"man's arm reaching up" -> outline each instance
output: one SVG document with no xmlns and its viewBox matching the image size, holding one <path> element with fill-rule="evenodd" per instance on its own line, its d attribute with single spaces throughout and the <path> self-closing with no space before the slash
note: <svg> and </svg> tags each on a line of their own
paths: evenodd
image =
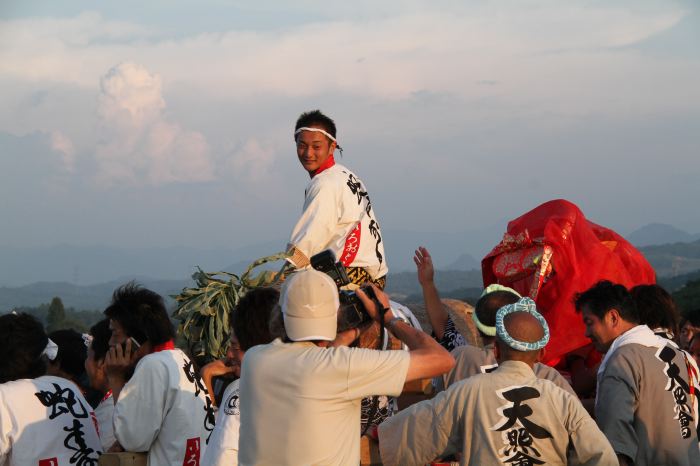
<svg viewBox="0 0 700 466">
<path fill-rule="evenodd" d="M 379 302 L 385 311 L 383 315 L 377 308 L 376 303 L 367 296 L 362 289 L 358 289 L 356 293 L 363 303 L 367 311 L 374 320 L 383 323 L 385 327 L 409 348 L 410 361 L 405 382 L 415 380 L 435 377 L 447 372 L 454 367 L 455 361 L 451 354 L 432 338 L 425 333 L 412 327 L 402 320 L 395 317 L 391 311 L 388 296 L 373 284 L 371 286 Z"/>
</svg>

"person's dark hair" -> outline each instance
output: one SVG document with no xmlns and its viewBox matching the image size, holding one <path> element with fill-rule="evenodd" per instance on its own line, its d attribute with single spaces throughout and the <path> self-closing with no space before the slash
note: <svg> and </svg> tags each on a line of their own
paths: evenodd
<svg viewBox="0 0 700 466">
<path fill-rule="evenodd" d="M 0 360 L 0 383 L 3 383 L 24 378 L 35 378 L 46 374 L 46 358 L 41 355 L 48 344 L 48 338 L 41 323 L 31 315 L 24 313 L 18 314 L 8 314 L 0 316 Z"/>
<path fill-rule="evenodd" d="M 87 349 L 82 334 L 72 329 L 61 329 L 50 333 L 48 336 L 58 347 L 58 352 L 56 357 L 52 362 L 58 365 L 61 370 L 69 375 L 73 381 L 81 381 L 85 374 L 85 361 L 87 357 Z"/>
<path fill-rule="evenodd" d="M 98 361 L 103 360 L 110 348 L 109 341 L 111 337 L 111 331 L 109 327 L 109 319 L 103 319 L 91 327 L 89 333 L 93 337 L 90 346 L 93 351 L 95 360 Z"/>
<path fill-rule="evenodd" d="M 518 302 L 520 298 L 515 294 L 509 291 L 503 290 L 497 290 L 483 296 L 477 301 L 474 312 L 475 312 L 480 322 L 487 326 L 491 327 L 495 326 L 496 314 L 501 307 Z"/>
<path fill-rule="evenodd" d="M 683 317 L 684 321 L 683 324 L 686 322 L 690 323 L 691 326 L 696 327 L 700 327 L 700 309 L 695 309 L 686 313 Z"/>
<path fill-rule="evenodd" d="M 272 311 L 278 303 L 280 294 L 278 290 L 270 287 L 260 287 L 248 291 L 240 300 L 232 312 L 232 327 L 238 341 L 242 350 L 246 351 L 250 348 L 257 345 L 269 343 L 273 339 L 270 330 L 270 319 Z"/>
<path fill-rule="evenodd" d="M 302 127 L 308 127 L 319 126 L 335 138 L 336 138 L 336 125 L 332 119 L 324 114 L 319 110 L 312 110 L 301 114 L 297 120 L 295 127 L 295 131 Z"/>
<path fill-rule="evenodd" d="M 648 285 L 639 285 L 632 288 L 630 292 L 635 303 L 641 324 L 646 324 L 650 329 L 662 328 L 670 330 L 675 335 L 679 335 L 679 324 L 680 316 L 676 306 L 675 302 L 669 293 L 663 287 L 653 284 Z"/>
<path fill-rule="evenodd" d="M 598 319 L 603 319 L 610 309 L 616 309 L 620 315 L 625 321 L 638 324 L 640 321 L 634 301 L 628 290 L 622 285 L 613 283 L 607 280 L 602 280 L 597 283 L 587 290 L 581 293 L 577 293 L 574 298 L 575 307 L 577 312 L 582 312 L 583 307 L 587 307 Z"/>
<path fill-rule="evenodd" d="M 105 309 L 104 313 L 108 318 L 116 320 L 124 327 L 126 334 L 134 338 L 141 344 L 148 340 L 153 346 L 163 344 L 174 337 L 174 329 L 169 317 L 162 297 L 154 292 L 138 285 L 132 281 L 114 290 L 111 304 Z"/>
</svg>

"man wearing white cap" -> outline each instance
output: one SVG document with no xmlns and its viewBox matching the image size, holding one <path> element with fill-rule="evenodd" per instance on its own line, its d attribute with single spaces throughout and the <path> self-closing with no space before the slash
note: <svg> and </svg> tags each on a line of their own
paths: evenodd
<svg viewBox="0 0 700 466">
<path fill-rule="evenodd" d="M 247 401 L 241 408 L 241 427 L 239 461 L 241 465 L 264 464 L 316 464 L 337 465 L 360 464 L 360 399 L 372 395 L 399 395 L 406 381 L 436 376 L 450 370 L 454 361 L 447 351 L 426 334 L 412 328 L 392 314 L 387 296 L 374 285 L 373 290 L 384 309 L 379 310 L 361 289 L 357 292 L 371 318 L 383 322 L 386 328 L 409 347 L 409 351 L 381 351 L 340 346 L 331 348 L 331 342 L 336 339 L 338 301 L 338 292 L 334 281 L 322 272 L 309 269 L 294 273 L 283 286 L 280 301 L 286 336 L 269 344 L 250 348 L 243 362 L 241 379 L 241 398 Z"/>
<path fill-rule="evenodd" d="M 460 465 L 522 465 L 569 464 L 569 458 L 573 463 L 601 466 L 617 466 L 617 459 L 611 445 L 575 396 L 550 382 L 535 375 L 532 368 L 549 339 L 548 326 L 530 298 L 523 298 L 516 303 L 499 308 L 496 318 L 496 355 L 500 364 L 494 372 L 476 375 L 455 384 L 431 400 L 415 404 L 379 425 L 379 441 L 383 465 L 424 465 L 436 458 L 461 453 Z"/>
<path fill-rule="evenodd" d="M 288 247 L 291 254 L 289 261 L 299 269 L 309 265 L 311 256 L 330 248 L 347 269 L 348 277 L 359 286 L 369 280 L 383 288 L 388 270 L 381 231 L 368 194 L 363 182 L 349 169 L 335 162 L 334 153 L 336 148 L 343 154 L 336 137 L 336 127 L 333 120 L 318 110 L 302 113 L 296 122 L 294 135 L 299 161 L 312 179 L 306 188 L 303 213 L 293 229 Z"/>
</svg>

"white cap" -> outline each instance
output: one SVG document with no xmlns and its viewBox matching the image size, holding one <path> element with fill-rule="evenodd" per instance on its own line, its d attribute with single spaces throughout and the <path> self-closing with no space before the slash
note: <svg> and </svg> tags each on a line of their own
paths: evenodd
<svg viewBox="0 0 700 466">
<path fill-rule="evenodd" d="M 337 312 L 340 305 L 337 286 L 333 280 L 326 274 L 312 269 L 306 269 L 295 273 L 285 281 L 281 291 L 280 304 L 283 315 L 285 330 L 289 338 L 293 341 L 301 341 L 322 340 L 331 341 L 335 339 L 337 328 Z"/>
</svg>

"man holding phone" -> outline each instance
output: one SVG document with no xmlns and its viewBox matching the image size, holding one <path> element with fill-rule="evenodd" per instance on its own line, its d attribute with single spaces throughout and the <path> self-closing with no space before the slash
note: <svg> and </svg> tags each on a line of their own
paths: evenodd
<svg viewBox="0 0 700 466">
<path fill-rule="evenodd" d="M 192 363 L 182 351 L 173 346 L 174 331 L 162 298 L 156 293 L 129 282 L 115 291 L 111 303 L 104 312 L 109 319 L 112 332 L 109 351 L 105 359 L 107 376 L 115 402 L 113 422 L 115 436 L 118 442 L 111 451 L 148 452 L 148 466 L 180 464 L 190 461 L 200 461 L 214 425 L 213 407 L 207 391 Z"/>
</svg>

